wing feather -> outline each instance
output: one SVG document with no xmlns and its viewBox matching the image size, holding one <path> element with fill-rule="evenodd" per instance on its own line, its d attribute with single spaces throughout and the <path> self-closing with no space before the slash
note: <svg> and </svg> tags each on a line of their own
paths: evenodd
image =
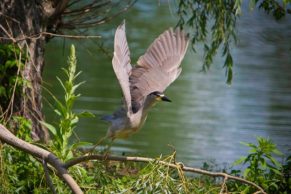
<svg viewBox="0 0 291 194">
<path fill-rule="evenodd" d="M 114 55 L 112 60 L 113 68 L 121 87 L 123 93 L 125 104 L 125 105 L 127 112 L 131 113 L 132 112 L 131 105 L 131 97 L 130 90 L 129 75 L 130 77 L 132 67 L 130 63 L 131 62 L 130 58 L 130 54 L 127 42 L 125 30 L 125 22 L 123 22 L 117 29 L 115 33 L 114 46 Z"/>
<path fill-rule="evenodd" d="M 130 77 L 130 87 L 132 104 L 134 104 L 139 107 L 147 95 L 155 91 L 165 92 L 163 91 L 178 77 L 181 72 L 180 64 L 187 50 L 188 43 L 188 39 L 184 32 L 180 30 L 174 30 L 170 28 L 162 34 L 153 42 L 144 55 L 139 58 L 136 66 L 132 70 Z"/>
</svg>

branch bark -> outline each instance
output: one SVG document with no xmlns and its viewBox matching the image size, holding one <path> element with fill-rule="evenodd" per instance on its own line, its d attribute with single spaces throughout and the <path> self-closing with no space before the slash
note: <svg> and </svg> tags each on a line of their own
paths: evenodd
<svg viewBox="0 0 291 194">
<path fill-rule="evenodd" d="M 53 194 L 57 194 L 57 193 L 53 185 L 53 183 L 50 177 L 48 168 L 47 163 L 45 160 L 43 160 L 41 161 L 44 169 L 46 179 L 47 183 L 49 186 Z"/>
<path fill-rule="evenodd" d="M 67 171 L 67 169 L 65 168 L 63 163 L 52 153 L 48 151 L 36 146 L 22 140 L 13 135 L 9 130 L 2 125 L 0 123 L 0 140 L 16 148 L 32 155 L 37 158 L 43 160 L 55 168 L 59 177 L 61 177 L 70 188 L 72 192 L 78 194 L 83 193 L 79 186 Z"/>
</svg>

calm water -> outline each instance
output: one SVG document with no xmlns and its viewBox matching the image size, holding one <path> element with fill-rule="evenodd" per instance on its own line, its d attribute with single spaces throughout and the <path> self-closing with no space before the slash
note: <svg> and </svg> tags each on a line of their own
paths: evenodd
<svg viewBox="0 0 291 194">
<path fill-rule="evenodd" d="M 232 161 L 247 153 L 247 149 L 239 142 L 255 142 L 255 136 L 269 137 L 286 153 L 291 147 L 291 29 L 291 16 L 277 23 L 264 13 L 251 12 L 246 11 L 239 21 L 238 29 L 239 37 L 239 44 L 233 47 L 233 53 L 236 64 L 233 84 L 230 86 L 225 84 L 223 61 L 219 53 L 209 73 L 200 73 L 203 55 L 201 52 L 196 54 L 189 50 L 182 64 L 183 68 L 181 76 L 167 89 L 166 94 L 172 99 L 173 103 L 159 103 L 150 113 L 146 123 L 140 132 L 125 140 L 117 140 L 114 144 L 112 150 L 117 154 L 124 152 L 128 155 L 135 155 L 157 157 L 161 154 L 167 154 L 173 151 L 168 145 L 174 146 L 177 151 L 178 160 L 190 165 L 201 165 L 202 161 L 215 159 L 219 163 Z M 54 39 L 46 47 L 46 66 L 44 72 L 44 80 L 47 86 L 58 96 L 62 95 L 61 90 L 57 86 L 56 75 L 61 75 L 60 69 L 65 62 L 68 51 L 67 47 L 70 43 L 74 43 L 77 49 L 78 61 L 78 68 L 83 72 L 79 78 L 87 82 L 78 90 L 82 94 L 75 107 L 76 111 L 88 110 L 95 114 L 95 118 L 81 120 L 76 131 L 81 140 L 95 142 L 106 134 L 108 125 L 98 119 L 103 114 L 108 114 L 115 110 L 120 104 L 121 91 L 111 66 L 111 58 L 105 55 L 98 49 L 100 44 L 99 40 L 65 41 L 61 39 Z M 127 35 L 132 58 L 134 62 L 143 53 L 156 36 L 169 27 L 175 25 L 177 20 L 167 4 L 154 5 L 139 3 L 126 14 L 109 24 L 102 26 L 95 32 L 91 29 L 90 34 L 101 35 L 108 41 L 104 44 L 112 54 L 112 47 L 114 30 L 124 17 L 127 22 Z M 45 108 L 48 120 L 55 120 L 55 115 Z"/>
</svg>

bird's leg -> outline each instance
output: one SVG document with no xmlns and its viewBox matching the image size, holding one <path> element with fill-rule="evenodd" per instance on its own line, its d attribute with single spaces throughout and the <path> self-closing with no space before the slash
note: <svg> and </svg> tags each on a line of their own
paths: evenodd
<svg viewBox="0 0 291 194">
<path fill-rule="evenodd" d="M 89 149 L 89 153 L 88 151 L 89 155 L 93 153 L 98 145 L 99 145 L 108 137 L 106 136 L 103 137 L 97 141 L 91 149 Z"/>
<path fill-rule="evenodd" d="M 110 142 L 104 150 L 104 155 L 106 159 L 109 154 L 110 154 L 110 150 L 114 140 L 114 137 L 113 139 L 112 137 Z"/>
<path fill-rule="evenodd" d="M 103 159 L 105 162 L 110 154 L 110 149 L 113 143 L 114 139 L 113 137 L 110 142 L 102 152 L 104 153 L 102 153 L 103 155 Z"/>
</svg>

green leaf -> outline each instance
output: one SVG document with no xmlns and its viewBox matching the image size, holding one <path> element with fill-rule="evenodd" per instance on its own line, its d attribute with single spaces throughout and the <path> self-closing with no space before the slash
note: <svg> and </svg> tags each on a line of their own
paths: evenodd
<svg viewBox="0 0 291 194">
<path fill-rule="evenodd" d="M 65 106 L 54 96 L 51 97 L 53 97 L 56 104 L 56 109 L 64 118 L 65 116 L 67 111 L 66 110 Z"/>
<path fill-rule="evenodd" d="M 284 154 L 277 149 L 275 148 L 273 151 L 273 153 L 279 156 L 283 156 Z"/>
<path fill-rule="evenodd" d="M 57 135 L 57 133 L 56 128 L 52 125 L 43 121 L 40 121 L 41 124 L 47 128 L 48 128 L 51 133 L 55 136 Z"/>
<path fill-rule="evenodd" d="M 238 165 L 243 163 L 244 161 L 245 163 L 246 157 L 241 157 L 232 164 L 234 165 Z"/>
<path fill-rule="evenodd" d="M 244 164 L 251 161 L 253 158 L 253 154 L 251 154 L 247 155 L 247 157 L 245 159 Z"/>
<path fill-rule="evenodd" d="M 79 119 L 76 115 L 72 120 L 71 118 L 70 124 L 73 125 L 77 123 L 78 123 Z"/>
<path fill-rule="evenodd" d="M 62 80 L 58 77 L 56 77 L 59 82 L 64 90 L 65 91 L 66 91 L 66 87 L 64 85 Z"/>
<path fill-rule="evenodd" d="M 279 189 L 279 186 L 274 182 L 272 183 L 271 183 L 269 187 L 274 187 L 276 191 L 277 190 Z"/>
<path fill-rule="evenodd" d="M 246 178 L 247 178 L 249 173 L 251 170 L 252 169 L 247 168 L 244 170 L 243 177 Z"/>
<path fill-rule="evenodd" d="M 271 156 L 266 156 L 269 160 L 270 158 L 270 160 L 277 168 L 281 168 L 282 166 L 283 165 L 276 160 L 276 159 Z"/>
<path fill-rule="evenodd" d="M 54 111 L 57 115 L 62 116 L 61 112 L 59 110 L 55 109 L 54 110 Z"/>
<path fill-rule="evenodd" d="M 74 77 L 75 80 L 82 72 L 83 71 L 79 71 Z M 85 81 L 84 80 L 84 82 L 85 82 Z"/>
<path fill-rule="evenodd" d="M 229 67 L 227 69 L 227 84 L 231 84 L 232 83 L 233 73 L 232 69 L 233 68 Z"/>
<path fill-rule="evenodd" d="M 0 96 L 7 97 L 6 91 L 5 87 L 1 86 L 0 87 Z"/>
<path fill-rule="evenodd" d="M 85 83 L 85 81 L 83 81 L 77 84 L 72 87 L 72 92 L 74 93 L 77 88 L 81 85 Z"/>
<path fill-rule="evenodd" d="M 92 113 L 88 111 L 84 111 L 82 112 L 77 114 L 78 117 L 87 118 L 94 117 L 96 116 Z"/>
<path fill-rule="evenodd" d="M 276 174 L 280 176 L 283 176 L 282 172 L 279 170 L 275 168 L 271 167 L 270 166 L 270 170 L 274 172 Z"/>
<path fill-rule="evenodd" d="M 6 69 L 16 67 L 14 66 L 18 66 L 17 65 L 16 59 L 12 60 L 7 60 L 5 64 L 5 67 Z"/>
<path fill-rule="evenodd" d="M 241 142 L 239 143 L 248 147 L 255 148 L 256 150 L 257 146 L 251 143 L 243 142 Z"/>
<path fill-rule="evenodd" d="M 71 150 L 67 150 L 66 154 L 65 152 L 66 158 L 65 159 L 67 160 L 73 158 L 73 154 Z"/>
<path fill-rule="evenodd" d="M 259 160 L 261 163 L 262 168 L 265 169 L 267 168 L 267 164 L 265 159 L 264 158 L 260 158 Z"/>
</svg>

